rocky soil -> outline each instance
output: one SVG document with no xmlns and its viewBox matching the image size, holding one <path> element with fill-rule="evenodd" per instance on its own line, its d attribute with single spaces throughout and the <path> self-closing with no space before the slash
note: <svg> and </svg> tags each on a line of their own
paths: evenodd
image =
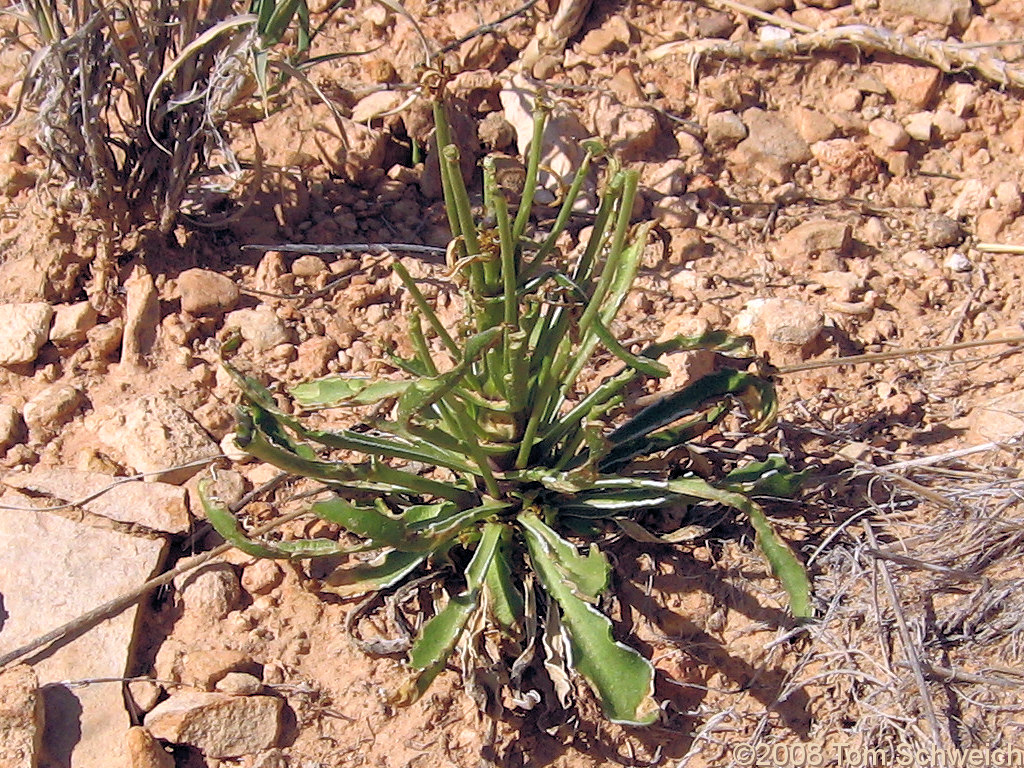
<svg viewBox="0 0 1024 768">
<path fill-rule="evenodd" d="M 771 506 L 777 525 L 811 567 L 820 622 L 796 628 L 742 521 L 729 519 L 691 543 L 661 551 L 625 545 L 616 553 L 622 632 L 654 660 L 666 717 L 646 731 L 608 725 L 585 700 L 580 713 L 510 712 L 496 722 L 482 718 L 452 669 L 416 705 L 392 712 L 385 700 L 405 679 L 401 660 L 361 653 L 344 629 L 354 604 L 319 594 L 313 566 L 255 560 L 234 550 L 178 577 L 139 603 L 0 672 L 0 765 L 21 768 L 476 766 L 743 765 L 739 744 L 764 749 L 765 764 L 832 764 L 841 746 L 1024 748 L 1019 719 L 1024 605 L 1018 441 L 1024 428 L 1024 374 L 1015 347 L 992 346 L 781 374 L 781 420 L 773 439 L 819 479 L 799 503 Z M 456 317 L 458 295 L 444 280 L 443 256 L 374 249 L 308 254 L 243 245 L 405 243 L 443 247 L 448 239 L 436 165 L 412 163 L 411 146 L 429 147 L 430 110 L 418 102 L 394 112 L 418 78 L 419 42 L 408 23 L 379 4 L 355 0 L 318 42 L 324 50 L 380 50 L 315 68 L 313 78 L 349 117 L 337 123 L 324 105 L 297 92 L 288 106 L 233 138 L 240 156 L 252 157 L 258 141 L 269 172 L 251 196 L 222 194 L 191 211 L 169 240 L 127 232 L 113 255 L 100 248 L 102 212 L 67 207 L 27 112 L 0 135 L 0 655 L 220 543 L 204 522 L 195 484 L 211 475 L 229 504 L 273 482 L 277 470 L 241 457 L 232 440 L 235 387 L 218 365 L 223 348 L 244 371 L 287 385 L 331 372 L 390 375 L 386 352 L 408 353 L 404 319 L 409 304 L 387 264 L 401 257 L 445 319 Z M 1019 336 L 1022 332 L 1024 256 L 979 244 L 1024 244 L 1024 113 L 1019 89 L 848 45 L 780 59 L 750 61 L 651 54 L 671 41 L 722 39 L 751 44 L 859 23 L 934 40 L 978 44 L 985 55 L 1024 68 L 1024 3 L 1018 0 L 755 0 L 758 14 L 730 3 L 598 1 L 564 51 L 531 43 L 557 4 L 545 2 L 446 54 L 454 121 L 468 168 L 486 152 L 499 152 L 503 185 L 514 191 L 530 126 L 523 95 L 543 87 L 554 108 L 545 165 L 553 175 L 572 170 L 582 138 L 599 135 L 622 162 L 642 170 L 642 199 L 634 215 L 661 221 L 618 336 L 630 340 L 714 327 L 750 334 L 776 367 L 850 355 Z M 516 7 L 504 0 L 482 7 L 413 1 L 406 7 L 439 46 Z M 272 518 L 308 487 L 287 480 L 257 494 L 245 510 L 254 525 Z M 0 55 L 0 106 L 13 107 L 23 53 L 12 43 Z M 700 373 L 699 355 L 672 360 L 674 387 Z M 300 520 L 284 533 L 331 535 L 330 525 Z M 825 763 L 803 763 L 797 749 L 820 750 Z"/>
</svg>

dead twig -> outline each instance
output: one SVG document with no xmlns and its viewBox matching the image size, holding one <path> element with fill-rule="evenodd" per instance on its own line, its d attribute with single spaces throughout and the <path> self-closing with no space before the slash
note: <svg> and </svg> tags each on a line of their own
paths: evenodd
<svg viewBox="0 0 1024 768">
<path fill-rule="evenodd" d="M 737 41 L 710 39 L 669 42 L 656 48 L 647 55 L 650 60 L 657 61 L 670 55 L 682 55 L 690 58 L 694 71 L 702 58 L 732 59 L 754 61 L 791 58 L 823 50 L 833 50 L 850 45 L 865 53 L 880 53 L 929 64 L 947 73 L 971 71 L 981 78 L 1002 87 L 1024 88 L 1024 69 L 992 56 L 986 50 L 919 36 L 909 37 L 884 28 L 865 25 L 847 25 L 825 30 L 810 32 L 779 40 Z"/>
</svg>

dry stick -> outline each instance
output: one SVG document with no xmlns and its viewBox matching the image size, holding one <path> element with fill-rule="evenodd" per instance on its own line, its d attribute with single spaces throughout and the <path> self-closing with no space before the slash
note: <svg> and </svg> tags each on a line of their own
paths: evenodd
<svg viewBox="0 0 1024 768">
<path fill-rule="evenodd" d="M 935 746 L 942 743 L 942 733 L 927 684 L 921 662 L 916 653 L 897 592 L 887 565 L 876 560 L 875 565 L 881 572 L 897 623 L 898 632 L 919 691 L 926 718 L 931 726 Z M 872 548 L 878 550 L 878 543 L 870 522 L 865 520 L 863 526 L 867 538 Z"/>
<path fill-rule="evenodd" d="M 956 343 L 930 347 L 901 349 L 878 353 L 871 353 L 853 356 L 821 360 L 817 360 L 774 369 L 772 373 L 782 375 L 805 371 L 838 366 L 879 362 L 888 360 L 942 352 L 950 352 L 965 349 L 1004 344 L 1015 346 L 1024 344 L 1024 335 L 995 339 L 990 339 Z"/>
<path fill-rule="evenodd" d="M 1005 244 L 993 243 L 979 243 L 975 245 L 975 249 L 980 252 L 1009 254 L 1020 255 L 1024 254 L 1024 245 Z"/>
<path fill-rule="evenodd" d="M 1 656 L 0 669 L 45 646 L 64 637 L 73 635 L 120 613 L 140 600 L 152 590 L 170 583 L 178 576 L 195 569 L 232 548 L 233 544 L 226 543 L 199 555 L 171 570 L 151 579 L 135 589 L 129 591 Z M 253 530 L 251 534 L 255 538 L 309 512 L 303 509 L 285 515 Z M 240 509 L 259 494 L 277 485 L 287 474 L 283 472 L 249 494 L 232 507 L 232 512 Z"/>
<path fill-rule="evenodd" d="M 883 53 L 932 65 L 944 72 L 972 71 L 984 79 L 1004 87 L 1024 88 L 1024 68 L 1012 65 L 987 53 L 982 49 L 969 48 L 960 44 L 919 37 L 908 37 L 883 28 L 864 25 L 849 25 L 799 35 L 785 40 L 732 42 L 720 39 L 710 39 L 672 42 L 659 46 L 647 55 L 653 62 L 672 54 L 685 55 L 696 62 L 702 57 L 712 57 L 759 61 L 772 58 L 790 58 L 820 50 L 830 50 L 850 45 L 869 53 Z"/>
</svg>

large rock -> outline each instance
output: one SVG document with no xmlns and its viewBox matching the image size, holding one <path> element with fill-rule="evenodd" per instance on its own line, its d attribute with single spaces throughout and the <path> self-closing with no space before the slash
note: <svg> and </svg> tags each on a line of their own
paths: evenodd
<svg viewBox="0 0 1024 768">
<path fill-rule="evenodd" d="M 127 761 L 127 768 L 175 768 L 175 761 L 173 756 L 169 753 L 142 727 L 133 727 L 126 733 Z"/>
<path fill-rule="evenodd" d="M 1024 391 L 1017 390 L 993 398 L 974 407 L 968 415 L 969 435 L 974 443 L 991 442 L 1004 442 L 1020 438 L 1024 433 Z"/>
<path fill-rule="evenodd" d="M 740 142 L 730 155 L 730 160 L 741 170 L 760 174 L 777 183 L 785 182 L 791 178 L 794 167 L 811 159 L 811 153 L 809 145 L 786 119 L 777 113 L 751 108 L 743 112 L 743 120 L 749 131 L 747 138 Z"/>
<path fill-rule="evenodd" d="M 28 665 L 21 665 L 0 672 L 0 765 L 4 768 L 36 768 L 43 730 L 43 705 L 35 672 Z"/>
<path fill-rule="evenodd" d="M 252 754 L 276 745 L 280 730 L 283 700 L 268 696 L 237 697 L 220 693 L 194 692 L 183 692 L 172 695 L 146 715 L 145 726 L 154 737 L 176 744 L 186 744 L 196 748 L 209 758 L 229 758 Z"/>
<path fill-rule="evenodd" d="M 43 494 L 66 504 L 94 496 L 78 505 L 87 511 L 116 521 L 141 525 L 153 530 L 175 534 L 189 531 L 190 523 L 186 500 L 187 492 L 185 488 L 161 482 L 144 483 L 140 481 L 122 482 L 101 493 L 98 493 L 120 479 L 99 473 L 73 470 L 35 467 L 30 471 L 11 473 L 2 478 L 2 482 L 10 487 L 38 494 Z"/>
<path fill-rule="evenodd" d="M 86 341 L 88 331 L 96 325 L 98 316 L 96 311 L 89 302 L 84 301 L 72 304 L 64 304 L 56 306 L 52 327 L 49 333 L 49 338 L 52 343 L 58 346 L 68 346 Z"/>
<path fill-rule="evenodd" d="M 201 470 L 202 466 L 178 467 L 218 455 L 219 448 L 206 432 L 183 410 L 169 399 L 158 396 L 146 396 L 117 407 L 108 407 L 98 410 L 89 421 L 101 442 L 120 457 L 136 472 L 154 473 L 145 478 L 147 482 L 183 483 Z"/>
<path fill-rule="evenodd" d="M 41 347 L 48 339 L 53 309 L 49 304 L 41 302 L 0 304 L 0 365 L 8 366 L 29 363 L 35 360 Z"/>
<path fill-rule="evenodd" d="M 218 315 L 233 309 L 237 304 L 240 296 L 238 287 L 231 279 L 216 272 L 202 269 L 189 269 L 179 275 L 177 283 L 181 299 L 181 307 L 183 311 L 193 315 Z"/>
<path fill-rule="evenodd" d="M 87 526 L 41 510 L 0 514 L 0 591 L 6 616 L 0 629 L 0 654 L 6 653 L 147 581 L 162 562 L 166 542 Z M 71 687 L 59 682 L 96 678 L 121 677 L 127 673 L 137 609 L 133 606 L 30 659 L 43 690 L 46 723 L 43 739 L 45 756 L 41 764 L 88 768 L 107 768 L 121 764 L 125 733 L 130 726 L 120 686 L 107 684 Z M 30 507 L 49 504 L 8 490 L 0 499 L 3 505 Z"/>
</svg>

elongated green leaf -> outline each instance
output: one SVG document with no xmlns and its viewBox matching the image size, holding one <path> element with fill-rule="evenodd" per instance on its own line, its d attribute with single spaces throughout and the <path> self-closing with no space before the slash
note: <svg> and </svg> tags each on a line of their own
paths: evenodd
<svg viewBox="0 0 1024 768">
<path fill-rule="evenodd" d="M 310 507 L 312 512 L 324 520 L 337 524 L 355 535 L 369 540 L 377 547 L 397 547 L 408 537 L 408 531 L 404 522 L 389 515 L 376 507 L 366 506 L 358 506 L 342 498 L 337 497 L 315 503 Z"/>
<path fill-rule="evenodd" d="M 518 516 L 519 523 L 535 537 L 539 544 L 578 592 L 585 599 L 593 601 L 607 588 L 610 576 L 610 566 L 604 555 L 593 542 L 587 556 L 581 556 L 574 545 L 562 538 L 542 521 L 534 512 L 525 511 Z"/>
<path fill-rule="evenodd" d="M 513 581 L 510 559 L 511 555 L 511 528 L 503 524 L 498 548 L 485 576 L 485 582 L 488 598 L 488 604 L 491 615 L 500 627 L 514 638 L 521 635 L 525 622 L 525 607 L 523 595 L 516 587 Z"/>
<path fill-rule="evenodd" d="M 466 589 L 461 594 L 452 597 L 447 605 L 423 626 L 409 653 L 409 665 L 414 669 L 419 670 L 419 674 L 402 686 L 393 703 L 407 705 L 417 700 L 442 670 L 464 631 L 468 619 L 479 608 L 481 591 L 486 573 L 490 566 L 499 545 L 503 525 L 492 523 L 484 526 L 481 538 L 466 571 Z"/>
<path fill-rule="evenodd" d="M 629 646 L 614 640 L 610 620 L 589 603 L 577 596 L 580 587 L 567 578 L 568 568 L 557 560 L 555 554 L 546 544 L 546 537 L 539 533 L 537 523 L 544 524 L 535 518 L 536 522 L 523 529 L 533 567 L 542 585 L 559 605 L 562 621 L 569 636 L 572 664 L 591 685 L 600 701 L 605 715 L 614 722 L 636 725 L 649 725 L 657 719 L 660 710 L 653 697 L 654 670 L 650 662 Z M 522 513 L 518 519 L 523 524 Z"/>
<path fill-rule="evenodd" d="M 648 434 L 694 412 L 697 407 L 709 401 L 729 395 L 744 396 L 751 390 L 764 392 L 763 397 L 759 395 L 760 408 L 753 414 L 755 418 L 764 421 L 775 416 L 773 389 L 770 382 L 745 372 L 727 369 L 709 374 L 677 392 L 667 395 L 641 412 L 609 435 L 609 440 L 616 445 Z"/>
<path fill-rule="evenodd" d="M 806 479 L 811 470 L 807 469 L 800 472 L 794 472 L 782 455 L 774 454 L 764 461 L 752 463 L 729 472 L 721 483 L 723 487 L 748 494 L 759 494 L 785 498 L 792 498 Z"/>
<path fill-rule="evenodd" d="M 627 464 L 636 457 L 647 456 L 685 444 L 695 439 L 719 422 L 730 410 L 729 405 L 724 403 L 715 406 L 699 416 L 674 426 L 618 443 L 599 463 L 599 470 L 603 473 L 611 473 Z"/>
<path fill-rule="evenodd" d="M 428 552 L 408 552 L 393 550 L 382 554 L 370 562 L 335 569 L 322 584 L 321 589 L 344 597 L 354 597 L 394 586 L 401 581 L 427 559 Z"/>
<path fill-rule="evenodd" d="M 341 405 L 369 405 L 402 395 L 412 385 L 413 381 L 399 380 L 374 379 L 362 377 L 329 376 L 297 385 L 289 390 L 292 397 L 303 407 L 333 407 Z"/>
</svg>

